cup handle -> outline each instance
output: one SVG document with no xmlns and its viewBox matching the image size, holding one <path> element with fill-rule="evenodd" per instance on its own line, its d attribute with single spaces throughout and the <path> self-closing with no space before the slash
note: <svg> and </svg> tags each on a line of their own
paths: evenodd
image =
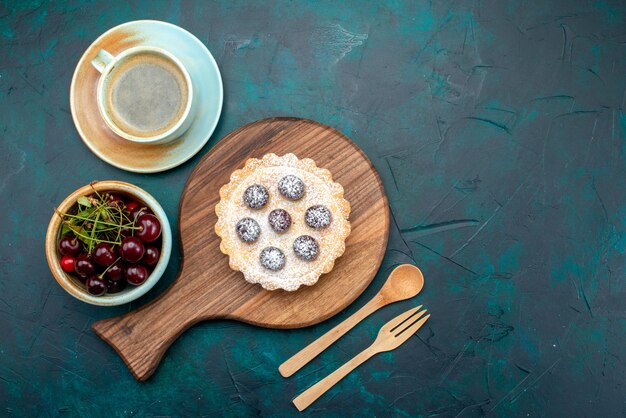
<svg viewBox="0 0 626 418">
<path fill-rule="evenodd" d="M 108 64 L 112 61 L 114 57 L 107 50 L 101 49 L 98 54 L 91 62 L 92 66 L 101 73 L 103 73 Z"/>
</svg>

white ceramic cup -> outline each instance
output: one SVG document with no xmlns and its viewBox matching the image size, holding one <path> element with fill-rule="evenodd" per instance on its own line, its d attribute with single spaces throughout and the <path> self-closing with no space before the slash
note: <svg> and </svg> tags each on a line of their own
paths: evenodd
<svg viewBox="0 0 626 418">
<path fill-rule="evenodd" d="M 91 62 L 92 66 L 101 73 L 97 88 L 97 101 L 101 116 L 109 128 L 118 135 L 127 140 L 138 143 L 163 144 L 178 138 L 188 129 L 193 120 L 196 108 L 191 77 L 181 61 L 170 53 L 160 48 L 148 46 L 139 46 L 126 49 L 115 57 L 103 48 Z M 175 124 L 165 131 L 152 136 L 138 136 L 123 129 L 114 122 L 106 96 L 107 82 L 115 67 L 131 57 L 142 54 L 154 54 L 159 55 L 172 63 L 179 69 L 185 80 L 187 91 L 187 99 L 182 112 Z"/>
</svg>

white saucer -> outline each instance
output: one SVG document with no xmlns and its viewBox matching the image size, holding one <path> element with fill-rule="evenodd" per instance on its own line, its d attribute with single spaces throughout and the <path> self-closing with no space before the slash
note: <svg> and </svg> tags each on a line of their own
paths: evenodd
<svg viewBox="0 0 626 418">
<path fill-rule="evenodd" d="M 175 25 L 165 22 L 149 20 L 141 20 L 122 24 L 109 30 L 92 43 L 80 59 L 73 76 L 70 93 L 71 112 L 77 129 L 82 139 L 92 152 L 109 164 L 125 170 L 143 173 L 159 172 L 178 166 L 196 154 L 207 142 L 214 131 L 220 117 L 223 101 L 223 87 L 219 69 L 212 55 L 203 43 L 189 32 Z M 100 74 L 90 63 L 102 48 L 115 55 L 128 48 L 139 45 L 154 46 L 162 48 L 176 56 L 184 65 L 190 75 L 198 102 L 198 108 L 192 125 L 181 137 L 171 143 L 163 145 L 137 144 L 121 138 L 108 128 L 100 116 L 96 98 L 96 87 Z"/>
</svg>

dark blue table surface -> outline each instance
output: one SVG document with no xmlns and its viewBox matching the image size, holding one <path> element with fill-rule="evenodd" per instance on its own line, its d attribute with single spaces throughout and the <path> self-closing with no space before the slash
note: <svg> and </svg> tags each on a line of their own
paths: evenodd
<svg viewBox="0 0 626 418">
<path fill-rule="evenodd" d="M 626 170 L 626 5 L 618 1 L 255 2 L 231 1 L 42 2 L 4 0 L 0 8 L 0 416 L 297 416 L 290 400 L 368 345 L 384 321 L 420 302 L 433 313 L 427 325 L 398 350 L 378 356 L 359 368 L 304 413 L 322 416 L 626 416 L 626 280 L 625 276 Z M 45 230 L 54 206 L 73 190 L 97 178 L 130 181 L 148 190 L 161 202 L 171 220 L 177 220 L 180 192 L 195 163 L 226 133 L 256 119 L 284 115 L 310 118 L 335 127 L 353 139 L 367 154 L 383 178 L 393 216 L 388 250 L 378 276 L 364 294 L 341 314 L 315 327 L 288 331 L 268 330 L 228 321 L 204 322 L 184 334 L 169 350 L 156 374 L 146 383 L 136 382 L 118 356 L 89 330 L 93 321 L 135 309 L 161 293 L 173 281 L 180 264 L 178 247 L 163 279 L 147 296 L 127 306 L 103 309 L 74 300 L 50 276 L 43 250 Z M 69 109 L 69 86 L 75 64 L 88 45 L 111 26 L 145 17 L 173 22 L 194 33 L 213 53 L 223 74 L 225 101 L 221 121 L 209 144 L 189 162 L 164 174 L 135 175 L 111 167 L 89 152 L 74 128 Z M 394 264 L 414 263 L 423 270 L 427 283 L 419 298 L 386 308 L 362 323 L 297 375 L 286 380 L 277 373 L 279 363 L 359 308 L 377 292 Z"/>
</svg>

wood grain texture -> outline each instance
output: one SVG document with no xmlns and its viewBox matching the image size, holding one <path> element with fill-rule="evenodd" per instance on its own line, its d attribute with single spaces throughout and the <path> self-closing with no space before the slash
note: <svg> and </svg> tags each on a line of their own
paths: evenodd
<svg viewBox="0 0 626 418">
<path fill-rule="evenodd" d="M 96 322 L 92 329 L 118 352 L 138 380 L 144 380 L 152 375 L 165 351 L 180 334 L 197 322 L 214 318 L 227 318 L 269 328 L 297 328 L 316 324 L 332 316 L 350 304 L 369 284 L 378 270 L 386 247 L 389 227 L 389 213 L 387 200 L 380 178 L 368 159 L 358 147 L 338 131 L 313 121 L 293 118 L 274 118 L 254 122 L 231 133 L 218 143 L 199 163 L 190 176 L 183 193 L 180 205 L 180 227 L 183 255 L 182 269 L 173 285 L 155 301 L 129 314 Z M 345 188 L 345 197 L 352 205 L 350 220 L 353 231 L 346 241 L 346 250 L 331 272 L 322 276 L 316 285 L 289 292 L 279 290 L 271 292 L 245 281 L 241 273 L 229 269 L 227 256 L 219 251 L 220 240 L 213 230 L 217 220 L 214 209 L 219 199 L 219 188 L 228 182 L 231 173 L 242 166 L 247 158 L 260 158 L 269 151 L 281 155 L 292 152 L 300 158 L 312 158 L 320 166 L 330 170 L 335 180 Z"/>
</svg>

